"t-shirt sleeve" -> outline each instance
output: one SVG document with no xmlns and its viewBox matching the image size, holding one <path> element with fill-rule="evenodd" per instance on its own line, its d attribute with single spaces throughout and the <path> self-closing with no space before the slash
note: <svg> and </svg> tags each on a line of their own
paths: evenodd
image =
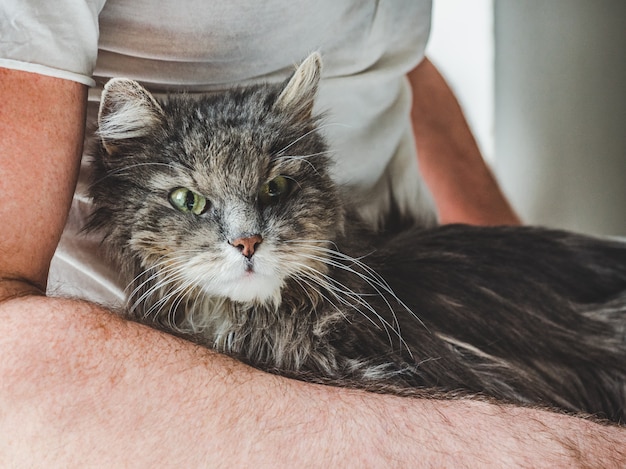
<svg viewBox="0 0 626 469">
<path fill-rule="evenodd" d="M 76 81 L 90 86 L 94 85 L 92 74 L 96 61 L 98 50 L 98 16 L 107 0 L 1 0 L 0 5 L 0 67 L 21 70 Z"/>
</svg>

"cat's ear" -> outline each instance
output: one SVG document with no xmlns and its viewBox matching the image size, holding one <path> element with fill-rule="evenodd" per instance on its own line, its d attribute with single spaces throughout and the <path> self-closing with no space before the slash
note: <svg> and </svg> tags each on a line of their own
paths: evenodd
<svg viewBox="0 0 626 469">
<path fill-rule="evenodd" d="M 318 52 L 314 52 L 305 59 L 290 78 L 286 82 L 275 103 L 274 106 L 278 110 L 292 114 L 298 118 L 305 119 L 310 118 L 321 75 L 322 63 L 321 57 Z"/>
<path fill-rule="evenodd" d="M 98 134 L 107 153 L 112 156 L 120 144 L 126 140 L 146 136 L 154 125 L 158 124 L 163 117 L 163 111 L 160 105 L 150 93 L 135 81 L 123 78 L 115 78 L 108 81 L 105 86 L 102 94 L 98 117 Z"/>
</svg>

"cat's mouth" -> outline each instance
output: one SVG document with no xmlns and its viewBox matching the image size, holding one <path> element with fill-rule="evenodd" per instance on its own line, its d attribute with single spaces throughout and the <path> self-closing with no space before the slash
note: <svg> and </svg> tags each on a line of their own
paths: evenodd
<svg viewBox="0 0 626 469">
<path fill-rule="evenodd" d="M 220 296 L 225 296 L 234 301 L 248 303 L 266 303 L 275 301 L 283 285 L 282 277 L 276 271 L 276 265 L 269 265 L 262 259 L 257 259 L 255 254 L 248 259 L 240 260 L 224 271 L 222 276 L 213 280 L 206 290 Z"/>
<path fill-rule="evenodd" d="M 237 303 L 271 304 L 279 301 L 284 282 L 283 262 L 270 255 L 261 255 L 258 259 L 256 254 L 249 259 L 242 258 L 241 254 L 226 251 L 226 255 L 217 259 L 208 255 L 201 255 L 193 256 L 179 271 L 182 285 L 195 286 L 204 292 L 207 296 L 228 299 Z M 181 287 L 179 291 L 185 290 Z"/>
<path fill-rule="evenodd" d="M 232 300 L 238 302 L 250 303 L 251 302 L 266 303 L 275 299 L 276 295 L 280 295 L 280 290 L 282 283 L 276 277 L 264 275 L 257 272 L 253 268 L 246 270 L 240 279 L 231 283 L 230 288 L 226 288 L 228 297 Z"/>
</svg>

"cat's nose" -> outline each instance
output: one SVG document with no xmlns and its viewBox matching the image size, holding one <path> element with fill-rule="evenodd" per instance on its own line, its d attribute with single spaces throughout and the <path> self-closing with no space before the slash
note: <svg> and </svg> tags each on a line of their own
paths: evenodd
<svg viewBox="0 0 626 469">
<path fill-rule="evenodd" d="M 260 234 L 256 234 L 248 237 L 241 237 L 234 240 L 229 243 L 241 251 L 242 255 L 249 259 L 253 256 L 259 245 L 262 243 L 263 239 Z"/>
</svg>

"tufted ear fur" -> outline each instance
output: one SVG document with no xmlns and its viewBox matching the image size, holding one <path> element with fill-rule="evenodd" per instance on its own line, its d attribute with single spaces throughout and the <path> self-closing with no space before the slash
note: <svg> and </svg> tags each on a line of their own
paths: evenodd
<svg viewBox="0 0 626 469">
<path fill-rule="evenodd" d="M 106 151 L 110 155 L 115 154 L 117 146 L 125 140 L 144 136 L 148 134 L 152 126 L 160 122 L 163 116 L 163 111 L 160 105 L 150 93 L 135 81 L 123 78 L 115 78 L 108 81 L 105 86 L 102 94 L 98 117 L 98 134 Z"/>
<path fill-rule="evenodd" d="M 305 119 L 309 118 L 311 114 L 321 75 L 322 63 L 320 53 L 314 52 L 306 58 L 287 81 L 276 101 L 274 105 L 276 109 L 289 113 L 299 118 Z"/>
</svg>

